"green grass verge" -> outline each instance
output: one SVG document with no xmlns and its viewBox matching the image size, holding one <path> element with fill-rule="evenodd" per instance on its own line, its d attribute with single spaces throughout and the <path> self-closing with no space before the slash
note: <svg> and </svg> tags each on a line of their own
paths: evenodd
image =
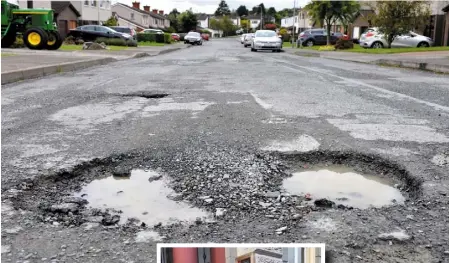
<svg viewBox="0 0 449 263">
<path fill-rule="evenodd" d="M 15 56 L 18 54 L 10 53 L 1 53 L 1 57 L 6 57 Z"/>
<path fill-rule="evenodd" d="M 402 53 L 419 52 L 440 51 L 449 51 L 449 46 L 436 47 L 420 48 L 415 47 L 405 48 L 393 48 L 389 49 L 387 48 L 377 49 L 373 49 L 369 48 L 365 49 L 361 47 L 358 45 L 354 45 L 353 49 L 346 50 L 342 50 L 340 51 L 347 52 L 365 53 L 370 54 L 389 54 Z"/>
<path fill-rule="evenodd" d="M 60 49 L 61 50 L 67 51 L 71 51 L 82 50 L 83 45 L 62 45 Z M 121 46 L 108 46 L 110 52 L 111 51 L 115 51 L 124 50 L 128 48 L 129 47 Z"/>
<path fill-rule="evenodd" d="M 138 42 L 138 46 L 165 46 L 165 44 L 164 43 L 148 42 Z"/>
</svg>

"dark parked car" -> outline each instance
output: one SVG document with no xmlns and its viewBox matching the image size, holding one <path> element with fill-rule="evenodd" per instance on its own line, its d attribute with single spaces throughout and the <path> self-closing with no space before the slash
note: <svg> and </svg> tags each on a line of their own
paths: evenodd
<svg viewBox="0 0 449 263">
<path fill-rule="evenodd" d="M 128 34 L 118 32 L 110 28 L 105 26 L 93 25 L 86 25 L 84 26 L 80 26 L 74 29 L 71 29 L 69 35 L 83 40 L 86 41 L 94 41 L 98 38 L 115 38 L 122 39 L 128 41 L 128 40 L 132 40 L 132 36 Z"/>
<path fill-rule="evenodd" d="M 298 38 L 298 45 L 301 40 L 303 46 L 308 46 L 310 47 L 314 45 L 326 45 L 327 43 L 327 34 L 325 29 L 310 29 L 312 30 L 307 30 L 303 32 L 301 32 Z M 339 33 L 335 33 L 331 32 L 331 36 L 330 41 L 333 46 L 337 41 L 340 38 L 345 35 Z"/>
<path fill-rule="evenodd" d="M 132 39 L 135 41 L 137 41 L 137 33 L 133 28 L 122 26 L 111 26 L 109 27 L 116 31 L 120 33 L 124 33 L 132 36 Z"/>
</svg>

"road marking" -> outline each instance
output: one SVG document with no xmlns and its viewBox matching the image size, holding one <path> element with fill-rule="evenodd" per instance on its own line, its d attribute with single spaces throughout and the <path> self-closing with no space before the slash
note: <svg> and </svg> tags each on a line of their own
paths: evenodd
<svg viewBox="0 0 449 263">
<path fill-rule="evenodd" d="M 333 74 L 325 72 L 321 70 L 319 70 L 308 67 L 296 65 L 296 64 L 281 60 L 273 59 L 275 61 L 288 64 L 297 67 L 316 72 L 340 79 L 355 84 L 373 89 L 381 92 L 403 98 L 422 104 L 435 108 L 435 109 L 444 111 L 449 112 L 449 107 L 430 102 L 413 97 L 400 93 L 392 91 L 382 88 L 369 84 L 359 81 L 343 77 Z M 283 66 L 290 69 L 294 69 L 293 68 L 285 66 Z M 303 71 L 297 69 L 298 73 Z"/>
</svg>

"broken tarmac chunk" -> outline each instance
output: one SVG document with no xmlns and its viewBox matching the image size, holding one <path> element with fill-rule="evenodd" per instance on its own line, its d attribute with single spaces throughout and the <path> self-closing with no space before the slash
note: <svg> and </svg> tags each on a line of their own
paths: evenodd
<svg viewBox="0 0 449 263">
<path fill-rule="evenodd" d="M 319 199 L 314 201 L 315 206 L 319 207 L 332 208 L 335 204 L 334 202 L 324 198 L 323 199 Z"/>
<path fill-rule="evenodd" d="M 60 204 L 57 204 L 53 205 L 50 207 L 50 211 L 60 213 L 77 212 L 79 209 L 79 205 L 74 203 L 64 203 Z"/>
<path fill-rule="evenodd" d="M 130 177 L 131 175 L 131 169 L 129 169 L 122 167 L 116 167 L 113 172 L 112 171 L 113 176 L 118 177 Z"/>
<path fill-rule="evenodd" d="M 65 196 L 62 200 L 63 203 L 72 203 L 80 205 L 84 205 L 88 203 L 88 201 L 87 200 L 80 197 L 68 196 L 66 198 Z"/>
<path fill-rule="evenodd" d="M 388 241 L 394 240 L 399 241 L 406 241 L 411 239 L 411 236 L 410 236 L 403 231 L 395 231 L 397 232 L 383 233 L 379 235 L 378 234 L 378 239 Z"/>
</svg>

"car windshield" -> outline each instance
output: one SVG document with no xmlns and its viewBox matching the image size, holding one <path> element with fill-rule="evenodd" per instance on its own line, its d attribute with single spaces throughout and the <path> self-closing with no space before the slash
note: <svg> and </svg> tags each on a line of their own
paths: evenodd
<svg viewBox="0 0 449 263">
<path fill-rule="evenodd" d="M 110 28 L 118 32 L 125 33 L 130 33 L 131 31 L 131 29 L 130 28 L 120 27 L 112 27 Z"/>
<path fill-rule="evenodd" d="M 200 34 L 196 32 L 189 32 L 187 35 L 187 36 L 200 37 Z"/>
<path fill-rule="evenodd" d="M 256 32 L 256 37 L 272 37 L 276 36 L 276 33 L 273 31 L 258 31 L 260 32 Z"/>
</svg>

